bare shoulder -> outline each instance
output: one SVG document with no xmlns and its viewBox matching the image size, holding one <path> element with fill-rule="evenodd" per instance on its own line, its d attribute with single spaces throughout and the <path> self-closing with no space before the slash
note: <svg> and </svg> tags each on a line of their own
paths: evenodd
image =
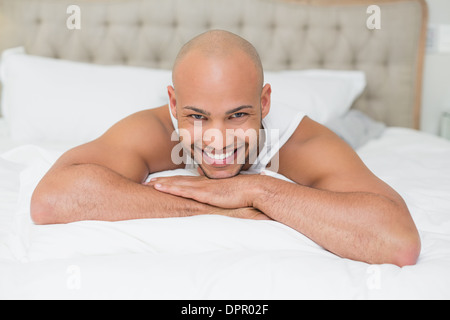
<svg viewBox="0 0 450 320">
<path fill-rule="evenodd" d="M 149 173 L 171 169 L 170 155 L 172 147 L 171 136 L 173 129 L 169 113 L 168 106 L 158 108 L 145 110 L 131 115 L 116 123 L 99 138 L 68 151 L 56 162 L 56 167 L 71 164 L 81 164 L 85 163 L 102 165 L 126 177 L 136 181 L 140 181 L 146 177 Z"/>
<path fill-rule="evenodd" d="M 167 106 L 158 108 L 145 110 L 133 114 L 125 118 L 118 122 L 113 126 L 98 139 L 103 143 L 124 144 L 133 147 L 134 149 L 142 151 L 142 153 L 151 152 L 155 149 L 159 149 L 163 146 L 167 146 L 168 142 L 172 133 L 173 129 Z"/>
<path fill-rule="evenodd" d="M 285 145 L 280 151 L 280 173 L 300 184 L 320 189 L 341 192 L 375 192 L 393 198 L 398 198 L 396 192 L 372 173 L 350 146 L 333 132 L 324 126 L 306 117 L 305 117 L 300 124 L 295 132 Z"/>
</svg>

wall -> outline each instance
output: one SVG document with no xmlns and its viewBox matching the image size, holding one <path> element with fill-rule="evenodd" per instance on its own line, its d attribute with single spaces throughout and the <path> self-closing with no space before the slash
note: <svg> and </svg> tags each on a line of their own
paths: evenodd
<svg viewBox="0 0 450 320">
<path fill-rule="evenodd" d="M 444 111 L 450 112 L 450 53 L 439 53 L 428 51 L 425 58 L 424 75 L 424 81 L 422 107 L 421 130 L 429 133 L 438 134 L 440 127 L 440 117 Z M 446 24 L 450 25 L 450 0 L 427 0 L 429 8 L 429 24 L 432 25 Z"/>
</svg>

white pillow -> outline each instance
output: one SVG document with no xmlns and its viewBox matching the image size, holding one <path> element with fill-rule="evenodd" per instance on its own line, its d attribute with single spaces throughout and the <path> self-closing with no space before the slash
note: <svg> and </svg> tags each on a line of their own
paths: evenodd
<svg viewBox="0 0 450 320">
<path fill-rule="evenodd" d="M 304 71 L 295 71 L 265 72 L 265 82 L 271 84 L 272 88 L 272 105 L 279 103 L 302 111 L 312 119 L 320 123 L 324 124 L 333 119 L 344 115 L 349 110 L 356 99 L 363 91 L 366 85 L 365 74 L 360 71 L 317 70 L 306 70 Z"/>
<path fill-rule="evenodd" d="M 98 137 L 116 122 L 133 113 L 145 109 L 158 107 L 167 103 L 167 85 L 171 85 L 171 72 L 167 70 L 157 70 L 142 68 L 119 66 L 105 66 L 60 60 L 27 55 L 18 49 L 7 51 L 3 54 L 1 71 L 3 86 L 3 113 L 10 128 L 10 135 L 13 140 L 27 142 L 70 142 L 83 143 Z"/>
<path fill-rule="evenodd" d="M 171 71 L 121 66 L 105 66 L 26 55 L 21 48 L 4 51 L 0 72 L 3 84 L 3 113 L 10 128 L 10 135 L 13 140 L 27 142 L 58 142 L 83 143 L 98 137 L 116 122 L 133 113 L 145 109 L 158 107 L 168 102 L 166 87 L 171 84 Z M 266 82 L 272 85 L 272 104 L 287 105 L 301 110 L 314 120 L 324 123 L 345 113 L 365 87 L 365 78 L 363 72 L 318 70 L 299 71 L 265 72 Z"/>
</svg>

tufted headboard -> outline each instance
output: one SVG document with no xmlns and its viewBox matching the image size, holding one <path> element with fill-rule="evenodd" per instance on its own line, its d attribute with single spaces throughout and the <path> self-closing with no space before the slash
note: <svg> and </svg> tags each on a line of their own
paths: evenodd
<svg viewBox="0 0 450 320">
<path fill-rule="evenodd" d="M 252 42 L 258 50 L 266 70 L 323 68 L 330 69 L 362 70 L 366 73 L 368 85 L 362 96 L 355 102 L 354 107 L 391 126 L 419 127 L 427 11 L 425 0 L 229 0 L 0 0 L 0 50 L 10 47 L 22 45 L 29 54 L 103 64 L 120 64 L 170 69 L 180 47 L 192 37 L 208 29 L 225 29 L 238 34 Z M 66 11 L 71 4 L 80 7 L 80 29 L 69 29 L 66 23 L 71 14 Z M 371 5 L 379 6 L 380 12 L 368 10 Z M 381 23 L 376 26 L 373 21 Z"/>
</svg>

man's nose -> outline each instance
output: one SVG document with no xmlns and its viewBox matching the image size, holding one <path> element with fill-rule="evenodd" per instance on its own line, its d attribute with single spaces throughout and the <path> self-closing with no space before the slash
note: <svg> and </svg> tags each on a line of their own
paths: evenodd
<svg viewBox="0 0 450 320">
<path fill-rule="evenodd" d="M 209 150 L 214 150 L 221 151 L 230 145 L 234 143 L 234 135 L 230 132 L 232 131 L 227 129 L 224 125 L 219 124 L 205 130 L 203 137 L 204 144 L 208 147 Z"/>
</svg>

